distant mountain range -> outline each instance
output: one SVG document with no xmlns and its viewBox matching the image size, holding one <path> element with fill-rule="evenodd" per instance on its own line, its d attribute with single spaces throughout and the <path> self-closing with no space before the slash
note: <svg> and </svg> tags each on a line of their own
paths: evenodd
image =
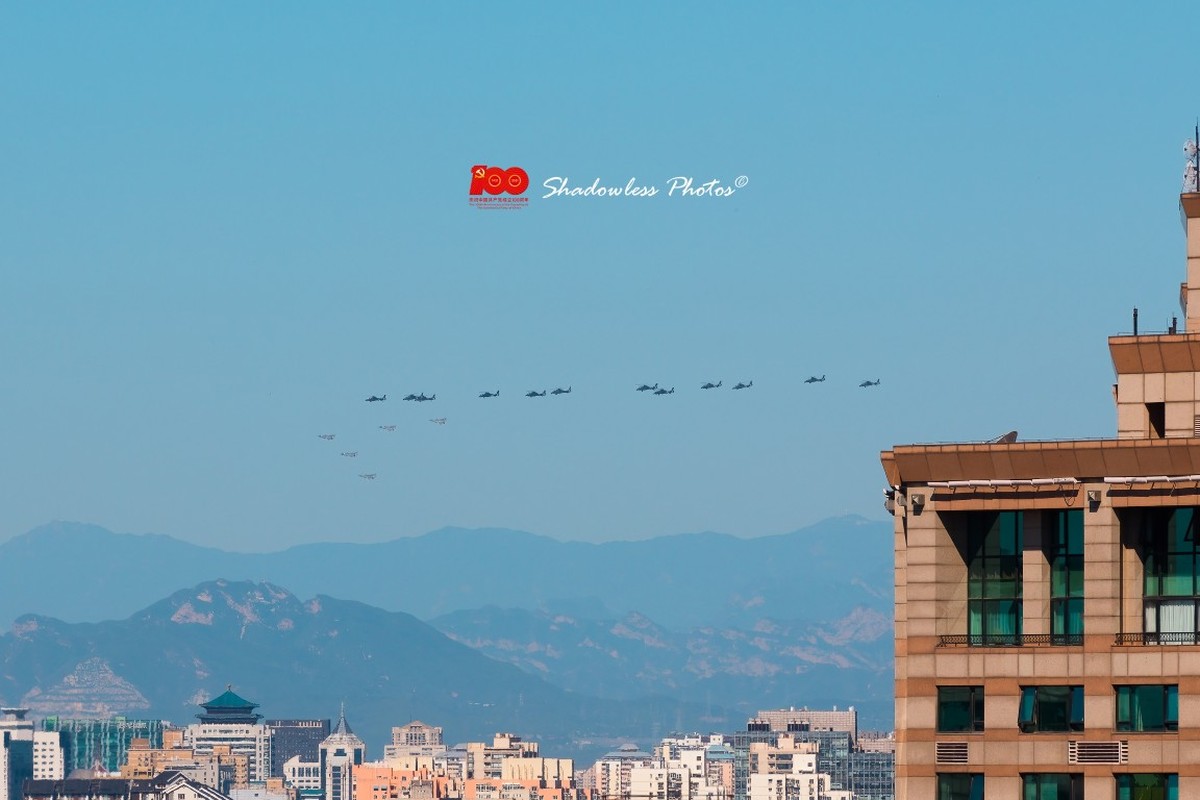
<svg viewBox="0 0 1200 800">
<path fill-rule="evenodd" d="M 846 516 L 785 535 L 745 540 L 713 533 L 601 544 L 565 543 L 517 531 L 452 529 L 375 545 L 315 544 L 269 554 L 241 554 L 194 546 L 166 537 L 115 534 L 94 526 L 55 522 L 0 545 L 6 583 L 0 595 L 0 619 L 16 619 L 10 634 L 0 637 L 0 702 L 30 704 L 38 714 L 120 712 L 187 721 L 198 703 L 230 682 L 269 715 L 328 716 L 345 699 L 355 725 L 377 747 L 392 726 L 416 717 L 443 726 L 455 742 L 509 729 L 541 740 L 564 755 L 673 730 L 735 730 L 759 707 L 857 705 L 863 727 L 890 727 L 892 712 L 892 566 L 890 525 Z"/>
<path fill-rule="evenodd" d="M 788 534 L 748 539 L 713 533 L 684 534 L 639 541 L 600 543 L 562 542 L 528 533 L 499 529 L 448 529 L 376 544 L 313 544 L 265 554 L 234 553 L 192 545 L 166 536 L 118 534 L 94 525 L 60 522 L 42 526 L 0 545 L 0 563 L 4 569 L 4 590 L 0 594 L 0 626 L 28 612 L 79 622 L 123 618 L 178 589 L 212 579 L 270 581 L 301 595 L 329 594 L 428 619 L 462 610 L 492 606 L 565 613 L 595 619 L 611 619 L 638 611 L 673 629 L 730 625 L 751 626 L 762 617 L 832 623 L 864 605 L 891 616 L 893 589 L 891 526 L 849 515 Z"/>
<path fill-rule="evenodd" d="M 678 724 L 685 729 L 736 726 L 740 721 L 723 717 L 719 711 L 661 696 L 631 701 L 602 700 L 571 692 L 453 641 L 409 615 L 324 596 L 304 601 L 275 585 L 217 581 L 180 591 L 123 621 L 68 624 L 45 616 L 23 615 L 0 640 L 0 706 L 27 705 L 38 718 L 54 714 L 90 717 L 118 714 L 190 722 L 200 703 L 220 693 L 228 682 L 270 717 L 333 717 L 343 701 L 352 725 L 378 756 L 391 727 L 418 717 L 443 726 L 454 741 L 488 740 L 495 731 L 512 730 L 546 743 L 549 750 L 567 755 Z"/>
</svg>

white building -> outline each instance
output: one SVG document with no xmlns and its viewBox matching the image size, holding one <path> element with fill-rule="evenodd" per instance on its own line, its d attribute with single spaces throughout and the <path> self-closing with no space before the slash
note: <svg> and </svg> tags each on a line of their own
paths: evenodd
<svg viewBox="0 0 1200 800">
<path fill-rule="evenodd" d="M 33 731 L 33 780 L 61 780 L 65 778 L 65 761 L 63 743 L 63 733 L 56 731 Z"/>
</svg>

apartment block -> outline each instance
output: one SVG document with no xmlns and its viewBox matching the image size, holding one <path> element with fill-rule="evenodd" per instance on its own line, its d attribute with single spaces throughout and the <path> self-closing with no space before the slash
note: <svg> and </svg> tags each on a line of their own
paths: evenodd
<svg viewBox="0 0 1200 800">
<path fill-rule="evenodd" d="M 896 795 L 899 800 L 1176 800 L 1200 797 L 1200 425 L 1200 193 L 1179 198 L 1186 234 L 1187 276 L 1179 291 L 1185 329 L 1112 335 L 1107 342 L 1115 374 L 1116 436 L 1107 439 L 1023 441 L 1014 433 L 988 442 L 898 445 L 881 454 L 894 521 L 896 619 Z M 1046 403 L 1072 403 L 1071 397 L 1046 397 Z"/>
</svg>

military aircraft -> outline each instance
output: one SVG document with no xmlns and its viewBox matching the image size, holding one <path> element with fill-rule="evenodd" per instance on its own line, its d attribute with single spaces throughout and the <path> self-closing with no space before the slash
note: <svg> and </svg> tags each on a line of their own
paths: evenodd
<svg viewBox="0 0 1200 800">
<path fill-rule="evenodd" d="M 396 430 L 397 425 L 380 425 L 379 428 L 385 431 L 392 432 Z"/>
<path fill-rule="evenodd" d="M 419 398 L 414 394 L 409 394 L 402 399 L 405 401 L 415 401 Z"/>
<path fill-rule="evenodd" d="M 811 384 L 825 381 L 826 377 L 824 374 L 819 378 L 815 376 L 811 376 L 803 382 L 807 384 Z"/>
<path fill-rule="evenodd" d="M 553 395 L 558 395 L 567 394 L 572 392 L 572 387 L 568 387 L 567 389 L 557 388 L 550 393 Z"/>
<path fill-rule="evenodd" d="M 413 399 L 417 402 L 426 402 L 436 400 L 436 394 L 427 397 L 422 393 Z"/>
<path fill-rule="evenodd" d="M 484 391 L 477 396 L 480 398 L 487 398 L 498 397 L 500 394 L 499 389 L 493 392 Z"/>
<path fill-rule="evenodd" d="M 657 383 L 652 386 L 643 384 L 637 387 L 636 391 L 640 392 L 657 390 L 659 388 Z"/>
<path fill-rule="evenodd" d="M 699 387 L 706 390 L 709 389 L 718 388 L 722 386 L 723 381 L 719 381 L 715 384 L 708 382 Z"/>
<path fill-rule="evenodd" d="M 340 453 L 341 456 L 350 458 L 354 458 L 358 456 L 358 451 L 347 451 Z"/>
<path fill-rule="evenodd" d="M 430 422 L 440 425 L 445 425 L 448 420 L 444 417 L 440 418 L 436 418 L 430 419 Z"/>
<path fill-rule="evenodd" d="M 865 380 L 859 384 L 859 388 L 865 388 L 880 385 L 880 379 L 876 379 L 875 381 Z"/>
<path fill-rule="evenodd" d="M 384 394 L 383 396 L 379 396 L 373 395 L 365 399 L 365 402 L 375 402 L 386 401 L 388 395 Z"/>
<path fill-rule="evenodd" d="M 653 392 L 654 395 L 664 395 L 673 394 L 675 391 L 673 386 L 670 390 L 658 389 Z"/>
<path fill-rule="evenodd" d="M 363 474 L 359 474 L 359 477 L 368 480 L 375 480 L 378 474 L 374 473 L 365 473 Z"/>
<path fill-rule="evenodd" d="M 336 434 L 319 434 L 318 438 L 328 441 L 332 441 L 335 438 Z"/>
<path fill-rule="evenodd" d="M 524 394 L 527 397 L 543 397 L 548 393 L 544 390 L 540 393 L 534 390 L 532 390 Z"/>
<path fill-rule="evenodd" d="M 753 387 L 753 381 L 749 381 L 751 382 L 745 383 L 740 382 L 731 389 L 735 390 L 740 390 Z"/>
</svg>

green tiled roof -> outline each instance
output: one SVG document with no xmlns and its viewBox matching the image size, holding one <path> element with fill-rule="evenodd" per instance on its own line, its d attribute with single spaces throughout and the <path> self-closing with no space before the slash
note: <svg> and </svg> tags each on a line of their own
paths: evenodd
<svg viewBox="0 0 1200 800">
<path fill-rule="evenodd" d="M 258 707 L 258 704 L 252 703 L 239 696 L 230 689 L 225 692 L 201 706 L 210 710 L 216 708 L 239 709 L 249 710 Z"/>
</svg>

